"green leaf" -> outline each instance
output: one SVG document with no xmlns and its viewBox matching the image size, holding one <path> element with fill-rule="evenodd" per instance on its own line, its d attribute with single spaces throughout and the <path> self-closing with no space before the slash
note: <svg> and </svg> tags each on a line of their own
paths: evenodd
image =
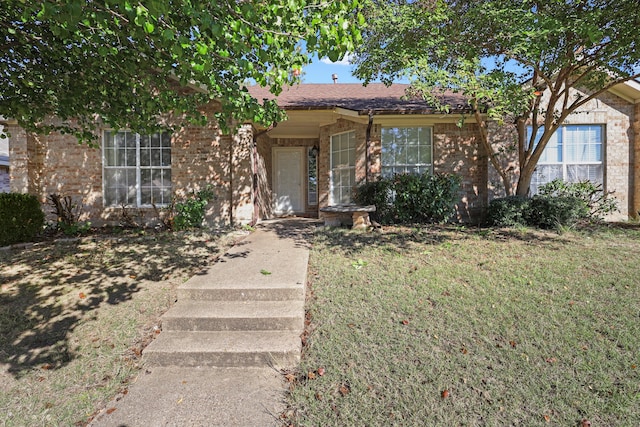
<svg viewBox="0 0 640 427">
<path fill-rule="evenodd" d="M 174 34 L 174 32 L 170 29 L 166 29 L 162 31 L 162 36 L 164 40 L 170 41 L 175 39 Z"/>
<path fill-rule="evenodd" d="M 144 24 L 144 28 L 146 33 L 150 34 L 154 32 L 155 26 L 150 22 L 146 21 Z"/>
<path fill-rule="evenodd" d="M 261 268 L 260 273 L 263 275 L 270 275 L 273 274 L 269 271 L 262 269 Z"/>
</svg>

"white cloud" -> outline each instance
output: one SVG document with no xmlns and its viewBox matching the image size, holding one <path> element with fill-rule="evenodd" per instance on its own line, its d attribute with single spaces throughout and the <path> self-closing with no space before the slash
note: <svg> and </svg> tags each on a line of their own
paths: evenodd
<svg viewBox="0 0 640 427">
<path fill-rule="evenodd" d="M 347 53 L 343 59 L 339 61 L 335 62 L 331 61 L 328 57 L 325 57 L 320 60 L 323 63 L 333 65 L 347 66 L 351 65 L 351 62 L 350 62 L 353 57 L 353 55 L 349 53 Z"/>
</svg>

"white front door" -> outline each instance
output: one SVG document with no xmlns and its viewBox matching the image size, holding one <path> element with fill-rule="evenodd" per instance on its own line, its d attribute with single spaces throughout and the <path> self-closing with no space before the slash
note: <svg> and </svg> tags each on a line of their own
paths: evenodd
<svg viewBox="0 0 640 427">
<path fill-rule="evenodd" d="M 304 147 L 273 147 L 273 178 L 274 212 L 278 215 L 289 214 L 304 211 L 303 182 L 303 169 Z"/>
</svg>

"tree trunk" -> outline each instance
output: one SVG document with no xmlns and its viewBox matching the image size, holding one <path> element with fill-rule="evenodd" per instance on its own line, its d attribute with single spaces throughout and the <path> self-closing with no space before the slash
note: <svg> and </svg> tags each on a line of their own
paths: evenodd
<svg viewBox="0 0 640 427">
<path fill-rule="evenodd" d="M 529 189 L 531 182 L 532 177 L 535 170 L 535 164 L 531 167 L 532 163 L 530 161 L 526 161 L 525 164 L 520 166 L 520 172 L 516 190 L 516 195 L 525 197 L 529 197 Z"/>
<path fill-rule="evenodd" d="M 480 139 L 480 144 L 483 148 L 491 164 L 500 176 L 505 190 L 505 194 L 509 196 L 513 194 L 511 183 L 508 173 L 503 169 L 496 158 L 496 154 L 488 139 L 488 132 L 486 122 L 482 117 L 476 100 L 474 100 L 472 104 L 474 108 L 474 114 L 478 127 Z"/>
</svg>

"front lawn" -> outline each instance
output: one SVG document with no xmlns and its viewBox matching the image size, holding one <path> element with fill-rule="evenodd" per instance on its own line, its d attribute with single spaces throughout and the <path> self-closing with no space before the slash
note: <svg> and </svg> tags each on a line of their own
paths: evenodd
<svg viewBox="0 0 640 427">
<path fill-rule="evenodd" d="M 124 230 L 119 234 L 102 235 L 43 242 L 22 248 L 0 250 L 0 426 L 83 426 L 118 393 L 126 394 L 129 381 L 141 370 L 141 351 L 160 329 L 160 315 L 174 303 L 178 286 L 225 251 L 240 235 L 236 233 L 211 233 L 202 231 L 163 233 Z"/>
<path fill-rule="evenodd" d="M 452 228 L 387 229 L 382 233 L 361 234 L 345 230 L 321 231 L 316 236 L 310 263 L 310 297 L 308 303 L 308 332 L 300 371 L 287 377 L 291 381 L 290 410 L 285 414 L 292 424 L 304 426 L 470 425 L 579 426 L 585 419 L 593 426 L 640 426 L 640 227 L 617 228 L 609 226 L 594 230 L 559 234 L 525 230 L 487 230 Z"/>
</svg>

